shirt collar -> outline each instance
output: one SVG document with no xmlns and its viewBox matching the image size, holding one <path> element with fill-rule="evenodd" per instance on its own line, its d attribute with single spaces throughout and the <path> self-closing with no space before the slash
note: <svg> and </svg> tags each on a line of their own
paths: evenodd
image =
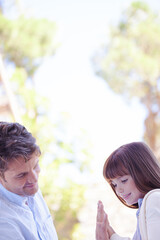
<svg viewBox="0 0 160 240">
<path fill-rule="evenodd" d="M 143 200 L 143 198 L 139 198 L 141 199 L 138 199 L 138 207 L 139 207 L 136 213 L 137 218 L 138 217 L 140 212 L 140 210 Z"/>
<path fill-rule="evenodd" d="M 138 207 L 140 208 L 142 204 L 143 198 L 139 198 L 141 199 L 138 199 Z"/>
<path fill-rule="evenodd" d="M 25 204 L 26 206 L 27 198 L 26 196 L 21 196 L 12 192 L 8 191 L 6 188 L 5 189 L 1 183 L 0 186 L 0 193 L 6 198 L 10 201 L 17 204 L 21 206 Z"/>
</svg>

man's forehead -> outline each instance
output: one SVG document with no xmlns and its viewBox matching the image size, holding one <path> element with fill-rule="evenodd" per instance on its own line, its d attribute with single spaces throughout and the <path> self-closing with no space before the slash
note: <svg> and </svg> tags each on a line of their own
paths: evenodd
<svg viewBox="0 0 160 240">
<path fill-rule="evenodd" d="M 27 160 L 24 158 L 23 157 L 15 159 L 12 161 L 8 163 L 7 170 L 5 171 L 22 171 L 20 170 L 25 171 L 29 166 L 31 167 L 35 165 L 39 160 L 39 157 L 35 154 L 33 155 Z"/>
<path fill-rule="evenodd" d="M 26 167 L 28 161 L 31 161 L 29 160 L 27 161 L 23 158 L 17 158 L 19 159 L 15 159 L 9 163 L 8 164 L 6 172 L 7 171 L 15 171 L 22 168 Z"/>
</svg>

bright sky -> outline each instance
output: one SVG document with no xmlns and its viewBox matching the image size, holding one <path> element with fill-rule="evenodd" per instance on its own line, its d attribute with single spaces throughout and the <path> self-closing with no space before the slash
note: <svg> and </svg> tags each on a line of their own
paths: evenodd
<svg viewBox="0 0 160 240">
<path fill-rule="evenodd" d="M 27 7 L 33 8 L 31 12 L 41 17 L 46 17 L 55 21 L 59 27 L 58 37 L 61 42 L 61 46 L 57 51 L 54 57 L 45 62 L 38 72 L 36 78 L 40 91 L 49 96 L 52 103 L 52 107 L 53 117 L 62 112 L 68 112 L 70 115 L 70 130 L 69 134 L 74 135 L 82 128 L 86 129 L 93 143 L 94 147 L 93 152 L 95 159 L 104 161 L 108 154 L 116 148 L 125 143 L 133 141 L 141 141 L 143 134 L 143 124 L 145 113 L 141 105 L 136 100 L 131 104 L 127 103 L 119 96 L 110 91 L 104 80 L 95 76 L 93 67 L 91 65 L 91 58 L 99 46 L 103 43 L 107 41 L 107 33 L 109 24 L 117 22 L 123 9 L 130 4 L 130 0 L 66 0 L 33 0 L 35 1 L 27 0 Z M 148 0 L 147 2 L 151 4 L 155 9 L 159 8 L 159 0 Z"/>
<path fill-rule="evenodd" d="M 102 182 L 102 169 L 104 161 L 109 154 L 116 148 L 125 143 L 142 140 L 144 128 L 143 124 L 145 116 L 145 112 L 143 108 L 136 100 L 130 104 L 125 102 L 123 98 L 114 94 L 108 87 L 104 80 L 97 77 L 91 64 L 91 58 L 99 46 L 103 43 L 107 41 L 108 28 L 109 24 L 118 22 L 122 10 L 130 4 L 131 0 L 42 0 L 25 0 L 28 6 L 32 7 L 32 12 L 38 16 L 45 17 L 56 21 L 59 29 L 58 36 L 61 43 L 61 47 L 57 51 L 54 57 L 46 61 L 37 73 L 36 78 L 38 88 L 40 92 L 48 96 L 52 103 L 51 114 L 54 120 L 63 112 L 69 113 L 70 118 L 66 120 L 64 128 L 69 137 L 75 136 L 79 134 L 80 129 L 85 129 L 93 144 L 92 154 L 93 156 L 92 165 L 94 172 L 91 178 L 84 178 L 84 180 Z M 85 212 L 83 228 L 87 231 L 91 231 L 91 235 L 87 232 L 86 236 L 93 236 L 95 225 L 93 213 L 96 211 L 96 197 L 101 199 L 104 192 L 104 186 L 101 187 L 98 193 L 92 189 L 89 193 L 91 196 Z M 67 165 L 61 176 L 65 173 L 73 174 L 75 178 L 83 180 L 75 170 L 71 171 L 70 166 Z M 159 0 L 145 0 L 155 9 L 159 9 Z M 89 221 L 85 220 L 90 216 Z"/>
</svg>

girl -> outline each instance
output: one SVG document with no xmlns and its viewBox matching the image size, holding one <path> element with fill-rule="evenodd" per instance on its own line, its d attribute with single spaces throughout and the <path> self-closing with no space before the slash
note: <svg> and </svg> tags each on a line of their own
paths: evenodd
<svg viewBox="0 0 160 240">
<path fill-rule="evenodd" d="M 122 203 L 128 207 L 133 208 L 138 208 L 137 214 L 137 228 L 132 240 L 160 240 L 160 165 L 150 149 L 147 145 L 141 142 L 134 142 L 122 146 L 116 150 L 109 156 L 104 165 L 103 172 L 104 177 L 109 184 L 112 188 L 115 194 Z M 96 240 L 129 240 L 129 238 L 120 237 L 112 228 L 109 224 L 107 216 L 103 208 L 103 204 L 99 200 L 98 205 L 97 215 L 96 232 Z"/>
</svg>

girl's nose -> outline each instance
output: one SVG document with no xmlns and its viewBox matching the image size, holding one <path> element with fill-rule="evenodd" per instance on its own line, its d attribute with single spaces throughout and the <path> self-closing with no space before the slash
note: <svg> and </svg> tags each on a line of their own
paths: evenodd
<svg viewBox="0 0 160 240">
<path fill-rule="evenodd" d="M 124 190 L 122 186 L 121 185 L 116 187 L 118 188 L 116 189 L 118 194 L 120 194 L 124 192 Z"/>
</svg>

